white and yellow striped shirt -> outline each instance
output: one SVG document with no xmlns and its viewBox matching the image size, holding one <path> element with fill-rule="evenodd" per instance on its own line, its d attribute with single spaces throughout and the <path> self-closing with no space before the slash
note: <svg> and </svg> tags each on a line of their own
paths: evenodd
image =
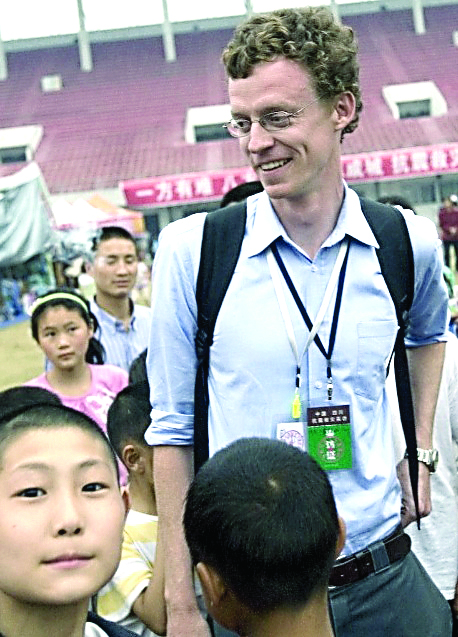
<svg viewBox="0 0 458 637">
<path fill-rule="evenodd" d="M 123 536 L 123 543 L 120 563 L 114 577 L 100 591 L 97 597 L 97 612 L 101 617 L 117 623 L 143 637 L 156 637 L 154 633 L 143 624 L 132 612 L 132 606 L 139 596 L 147 587 L 153 575 L 157 541 L 158 517 L 152 515 L 130 510 L 127 516 Z"/>
</svg>

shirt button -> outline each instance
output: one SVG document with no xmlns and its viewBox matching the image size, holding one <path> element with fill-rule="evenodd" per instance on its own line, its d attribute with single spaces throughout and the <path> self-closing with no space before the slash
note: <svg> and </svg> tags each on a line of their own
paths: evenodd
<svg viewBox="0 0 458 637">
<path fill-rule="evenodd" d="M 311 271 L 313 272 L 317 272 L 318 269 L 316 265 L 313 264 L 311 267 Z"/>
<path fill-rule="evenodd" d="M 315 388 L 317 389 L 321 389 L 323 387 L 323 383 L 320 381 L 315 381 Z"/>
</svg>

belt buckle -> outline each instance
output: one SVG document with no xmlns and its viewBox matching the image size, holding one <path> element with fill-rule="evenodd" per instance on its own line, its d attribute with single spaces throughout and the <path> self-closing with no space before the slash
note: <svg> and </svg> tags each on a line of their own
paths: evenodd
<svg viewBox="0 0 458 637">
<path fill-rule="evenodd" d="M 356 554 L 352 554 L 351 556 L 346 556 L 339 562 L 337 561 L 334 566 L 337 572 L 332 579 L 337 579 L 337 583 L 334 585 L 329 585 L 328 589 L 338 588 L 357 581 L 360 579 L 360 570 L 358 562 L 356 558 Z M 338 581 L 341 579 L 338 575 L 342 575 L 342 581 Z M 344 571 L 341 573 L 338 571 Z"/>
<path fill-rule="evenodd" d="M 343 567 L 353 571 L 357 578 L 351 580 L 354 582 L 363 579 L 369 575 L 376 572 L 386 565 L 383 560 L 377 560 L 377 550 L 383 547 L 385 554 L 388 558 L 388 563 L 391 565 L 392 561 L 386 547 L 401 536 L 405 535 L 402 530 L 398 528 L 389 536 L 370 545 L 370 547 L 354 553 L 350 556 L 346 556 L 336 561 L 334 567 Z M 328 587 L 329 591 L 352 582 L 344 582 L 342 584 L 330 585 Z"/>
<path fill-rule="evenodd" d="M 359 551 L 354 554 L 355 561 L 358 574 L 358 581 L 363 579 L 375 571 L 375 566 L 372 553 L 369 549 L 364 549 Z"/>
</svg>

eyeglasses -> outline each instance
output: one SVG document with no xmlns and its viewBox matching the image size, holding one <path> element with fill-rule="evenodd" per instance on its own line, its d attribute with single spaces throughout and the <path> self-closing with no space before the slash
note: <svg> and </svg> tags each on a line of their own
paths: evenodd
<svg viewBox="0 0 458 637">
<path fill-rule="evenodd" d="M 291 127 L 291 118 L 297 117 L 307 108 L 317 102 L 321 98 L 316 98 L 295 112 L 277 111 L 265 114 L 258 119 L 233 118 L 227 123 L 223 125 L 228 131 L 231 136 L 239 138 L 249 135 L 253 123 L 258 122 L 266 131 L 273 132 Z"/>
</svg>

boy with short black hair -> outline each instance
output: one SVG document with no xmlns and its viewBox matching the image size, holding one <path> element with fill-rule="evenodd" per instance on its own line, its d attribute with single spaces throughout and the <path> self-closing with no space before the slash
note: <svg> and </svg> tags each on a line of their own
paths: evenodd
<svg viewBox="0 0 458 637">
<path fill-rule="evenodd" d="M 95 421 L 83 413 L 63 405 L 56 395 L 44 389 L 32 387 L 15 387 L 0 393 L 0 569 L 0 634 L 5 637 L 91 637 L 134 637 L 131 632 L 88 612 L 88 606 L 92 597 L 110 578 L 118 565 L 126 507 L 119 489 L 119 474 L 115 454 L 105 435 Z"/>
<path fill-rule="evenodd" d="M 145 442 L 143 436 L 149 422 L 150 405 L 148 383 L 139 383 L 128 386 L 119 393 L 108 411 L 107 431 L 111 444 L 129 471 L 129 498 L 131 507 L 128 513 L 124 530 L 122 551 L 120 564 L 113 578 L 100 592 L 97 598 L 97 611 L 101 616 L 117 623 L 144 637 L 151 637 L 156 634 L 164 635 L 166 628 L 166 616 L 164 596 L 164 572 L 162 547 L 158 541 L 158 522 L 153 479 L 153 451 Z"/>
<path fill-rule="evenodd" d="M 338 517 L 331 486 L 325 473 L 309 455 L 280 441 L 257 438 L 240 439 L 219 451 L 201 468 L 189 489 L 184 512 L 184 524 L 186 539 L 201 581 L 208 610 L 217 622 L 226 628 L 246 637 L 331 637 L 333 633 L 327 605 L 327 587 L 332 566 L 344 543 L 345 531 L 343 521 Z"/>
</svg>

